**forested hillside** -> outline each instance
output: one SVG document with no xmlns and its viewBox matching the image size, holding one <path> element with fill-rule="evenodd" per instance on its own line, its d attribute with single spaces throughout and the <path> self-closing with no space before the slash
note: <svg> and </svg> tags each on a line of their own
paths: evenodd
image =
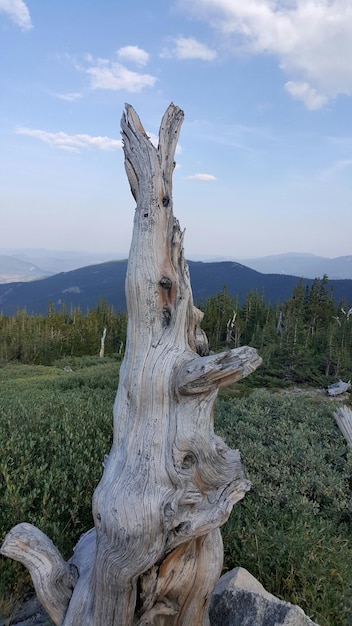
<svg viewBox="0 0 352 626">
<path fill-rule="evenodd" d="M 274 381 L 302 383 L 326 384 L 340 378 L 351 378 L 352 366 L 352 302 L 341 301 L 337 305 L 325 279 L 315 279 L 309 287 L 301 280 L 283 304 L 267 302 L 263 293 L 252 290 L 245 296 L 243 303 L 229 294 L 227 287 L 209 298 L 200 300 L 200 308 L 205 312 L 203 327 L 209 339 L 210 349 L 215 352 L 226 346 L 233 347 L 249 345 L 257 348 L 263 359 L 263 366 L 250 377 L 248 384 L 256 384 L 257 378 L 269 385 Z M 91 310 L 84 313 L 79 307 L 68 310 L 63 306 L 57 311 L 51 302 L 47 303 L 47 314 L 30 316 L 23 309 L 10 316 L 0 315 L 0 359 L 4 362 L 18 361 L 24 363 L 51 365 L 58 358 L 99 354 L 101 334 L 106 327 L 105 354 L 111 356 L 123 351 L 127 321 L 125 313 L 117 312 L 103 299 Z"/>
<path fill-rule="evenodd" d="M 21 309 L 26 309 L 27 313 L 33 315 L 45 315 L 49 299 L 57 311 L 64 305 L 68 309 L 79 307 L 85 314 L 87 309 L 92 309 L 100 299 L 104 299 L 117 311 L 126 311 L 125 283 L 127 260 L 98 264 L 59 274 L 40 280 L 29 282 L 19 282 L 0 285 L 0 313 L 12 315 Z M 226 285 L 229 294 L 243 304 L 249 289 L 263 293 L 266 302 L 283 304 L 291 295 L 293 290 L 300 282 L 300 277 L 276 274 L 263 274 L 235 262 L 217 262 L 208 263 L 188 261 L 194 301 L 198 303 L 216 294 Z M 352 280 L 327 280 L 326 289 L 332 292 L 336 305 L 343 299 L 347 301 L 352 300 Z M 313 283 L 313 279 L 303 279 L 304 286 L 310 288 Z"/>
</svg>

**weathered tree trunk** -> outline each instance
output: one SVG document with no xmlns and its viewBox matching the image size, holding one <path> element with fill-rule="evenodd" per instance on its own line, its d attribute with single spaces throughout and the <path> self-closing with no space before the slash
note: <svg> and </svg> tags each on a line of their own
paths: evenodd
<svg viewBox="0 0 352 626">
<path fill-rule="evenodd" d="M 163 117 L 157 150 L 150 142 L 135 111 L 128 105 L 121 121 L 127 177 L 137 205 L 126 279 L 128 318 L 126 350 L 120 373 L 119 385 L 114 408 L 114 434 L 112 448 L 104 464 L 104 473 L 93 497 L 94 528 L 81 538 L 69 563 L 65 564 L 49 540 L 29 524 L 21 524 L 9 532 L 1 552 L 23 562 L 31 571 L 38 595 L 55 622 L 64 626 L 165 625 L 204 626 L 209 623 L 208 606 L 212 590 L 221 572 L 223 554 L 220 527 L 228 518 L 234 504 L 244 496 L 251 484 L 244 478 L 238 451 L 231 451 L 213 431 L 213 411 L 218 389 L 244 377 L 262 362 L 253 348 L 244 347 L 209 356 L 206 337 L 200 328 L 202 313 L 194 307 L 188 270 L 183 251 L 183 234 L 172 212 L 172 179 L 175 152 L 184 113 L 171 103 Z"/>
<path fill-rule="evenodd" d="M 104 358 L 105 348 L 105 342 L 107 330 L 108 329 L 104 328 L 103 333 L 101 339 L 101 345 L 99 355 L 99 357 L 103 359 Z"/>
<path fill-rule="evenodd" d="M 347 405 L 343 405 L 336 410 L 333 415 L 337 424 L 349 447 L 352 449 L 352 411 Z"/>
</svg>

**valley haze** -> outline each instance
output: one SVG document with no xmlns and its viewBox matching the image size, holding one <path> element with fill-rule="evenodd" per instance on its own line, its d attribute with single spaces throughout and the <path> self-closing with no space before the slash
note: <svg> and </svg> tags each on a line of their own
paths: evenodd
<svg viewBox="0 0 352 626">
<path fill-rule="evenodd" d="M 69 251 L 26 248 L 28 249 L 0 249 L 0 284 L 16 282 L 26 282 L 85 267 L 114 260 L 128 259 L 128 254 L 101 253 L 75 250 Z M 330 279 L 352 279 L 352 255 L 332 259 L 325 257 L 321 257 L 308 253 L 291 253 L 263 257 L 242 259 L 231 257 L 188 255 L 189 260 L 210 263 L 229 261 L 239 263 L 258 272 L 266 274 L 281 274 L 309 278 L 322 278 L 325 274 Z"/>
</svg>

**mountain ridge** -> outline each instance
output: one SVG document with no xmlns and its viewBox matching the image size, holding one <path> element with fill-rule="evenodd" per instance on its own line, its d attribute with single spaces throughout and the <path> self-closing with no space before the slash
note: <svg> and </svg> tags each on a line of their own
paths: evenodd
<svg viewBox="0 0 352 626">
<path fill-rule="evenodd" d="M 51 274 L 31 262 L 22 260 L 17 258 L 5 255 L 0 255 L 0 284 L 4 284 L 12 282 L 18 282 L 35 280 L 47 277 Z"/>
<path fill-rule="evenodd" d="M 277 255 L 271 255 L 264 257 L 242 259 L 241 262 L 248 267 L 262 273 L 272 273 L 294 275 L 306 278 L 321 278 L 326 274 L 330 280 L 352 279 L 352 255 L 343 256 L 331 258 L 316 256 L 309 253 L 285 253 Z"/>
<path fill-rule="evenodd" d="M 36 249 L 0 249 L 0 284 L 31 280 L 77 269 L 87 266 L 99 264 L 116 260 L 125 260 L 129 255 L 83 251 L 75 251 Z M 307 278 L 321 278 L 325 275 L 334 280 L 347 279 L 352 279 L 352 255 L 341 256 L 334 258 L 323 257 L 308 253 L 290 252 L 253 258 L 242 258 L 199 255 L 189 255 L 189 260 L 197 262 L 235 262 L 265 274 L 279 274 L 292 275 Z M 11 269 L 11 259 L 13 259 L 13 264 Z"/>
<path fill-rule="evenodd" d="M 62 272 L 46 278 L 29 282 L 15 282 L 0 285 L 0 314 L 13 315 L 19 310 L 25 309 L 29 315 L 36 314 L 46 315 L 50 301 L 57 311 L 64 306 L 68 309 L 80 307 L 83 313 L 94 308 L 104 298 L 117 312 L 126 310 L 125 291 L 125 279 L 128 260 L 118 260 L 95 265 L 91 265 L 67 272 Z M 211 263 L 188 260 L 194 301 L 198 305 L 209 297 L 218 293 L 226 286 L 229 294 L 243 303 L 250 289 L 264 294 L 265 300 L 273 303 L 282 303 L 291 297 L 294 288 L 303 280 L 303 284 L 310 288 L 314 279 L 301 279 L 297 276 L 277 274 L 263 274 L 236 261 L 215 262 Z M 344 299 L 348 307 L 352 305 L 352 280 L 328 280 L 328 290 L 333 288 L 336 304 Z"/>
</svg>

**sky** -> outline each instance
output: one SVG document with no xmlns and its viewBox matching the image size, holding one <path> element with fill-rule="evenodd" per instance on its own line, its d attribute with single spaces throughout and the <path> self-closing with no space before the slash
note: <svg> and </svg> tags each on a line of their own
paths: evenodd
<svg viewBox="0 0 352 626">
<path fill-rule="evenodd" d="M 91 251 L 117 258 L 128 254 L 135 206 L 124 169 L 120 122 L 126 102 L 134 107 L 152 141 L 158 135 L 161 118 L 171 101 L 184 111 L 173 179 L 174 212 L 185 232 L 186 258 L 246 258 L 293 252 L 332 257 L 352 255 L 352 0 L 127 0 L 0 0 L 0 251 L 23 248 Z"/>
</svg>

